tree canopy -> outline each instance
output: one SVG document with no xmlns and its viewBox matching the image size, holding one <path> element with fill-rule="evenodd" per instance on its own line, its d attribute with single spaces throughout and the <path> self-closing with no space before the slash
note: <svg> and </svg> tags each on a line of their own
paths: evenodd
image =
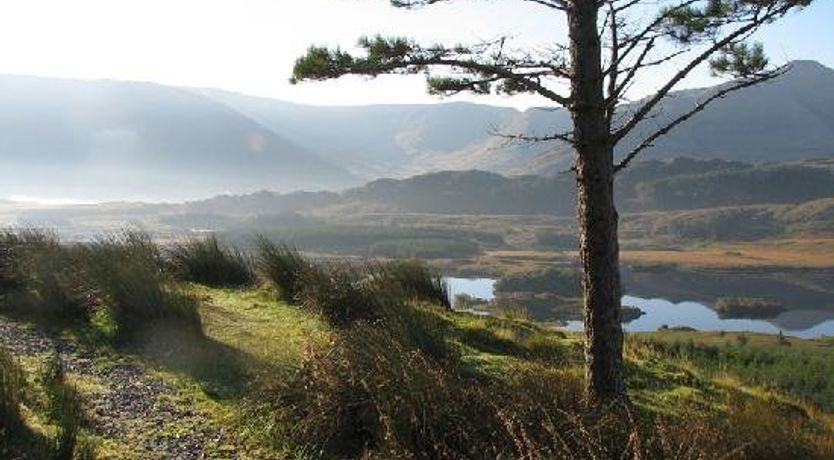
<svg viewBox="0 0 834 460">
<path fill-rule="evenodd" d="M 812 0 L 662 0 L 649 6 L 637 0 L 598 0 L 597 5 L 605 13 L 598 30 L 608 54 L 604 58 L 605 100 L 612 145 L 618 143 L 641 121 L 647 118 L 662 100 L 699 66 L 707 65 L 714 76 L 729 76 L 737 79 L 706 97 L 686 113 L 649 135 L 621 159 L 616 168 L 621 169 L 652 142 L 707 106 L 711 102 L 729 93 L 775 77 L 788 70 L 784 67 L 770 67 L 762 45 L 749 39 L 761 27 L 778 19 L 792 10 L 808 6 Z M 340 48 L 311 46 L 305 55 L 297 59 L 291 81 L 334 79 L 344 75 L 425 74 L 429 93 L 449 95 L 465 92 L 476 94 L 505 94 L 534 93 L 568 110 L 577 103 L 570 95 L 560 92 L 573 75 L 569 46 L 556 43 L 542 49 L 514 49 L 508 36 L 477 44 L 421 44 L 405 37 L 388 37 L 377 35 L 359 38 L 357 46 L 362 52 L 355 55 Z M 628 113 L 618 113 L 616 109 L 643 72 L 651 72 L 672 61 L 685 63 L 637 107 Z M 523 141 L 574 141 L 569 133 L 558 132 L 532 137 L 514 133 L 503 133 L 507 138 Z M 555 12 L 567 12 L 581 0 L 515 0 L 534 3 Z M 453 0 L 390 0 L 393 7 L 416 8 Z"/>
</svg>

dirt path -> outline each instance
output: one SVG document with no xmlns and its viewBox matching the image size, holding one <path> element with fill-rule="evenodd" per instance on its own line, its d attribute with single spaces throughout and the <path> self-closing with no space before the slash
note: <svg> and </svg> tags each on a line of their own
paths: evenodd
<svg viewBox="0 0 834 460">
<path fill-rule="evenodd" d="M 102 439 L 103 458 L 158 459 L 236 459 L 240 455 L 222 426 L 198 409 L 193 397 L 154 376 L 127 357 L 117 357 L 106 364 L 96 363 L 96 357 L 69 341 L 51 338 L 42 332 L 0 316 L 0 343 L 19 356 L 36 356 L 57 353 L 63 362 L 69 376 L 83 383 L 79 389 L 84 399 L 84 411 L 91 419 L 93 433 Z"/>
</svg>

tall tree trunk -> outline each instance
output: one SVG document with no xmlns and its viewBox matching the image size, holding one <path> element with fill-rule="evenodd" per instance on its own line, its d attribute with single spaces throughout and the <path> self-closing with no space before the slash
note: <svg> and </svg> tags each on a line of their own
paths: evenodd
<svg viewBox="0 0 834 460">
<path fill-rule="evenodd" d="M 598 7 L 595 0 L 576 0 L 568 11 L 571 57 L 573 61 L 572 91 L 573 105 L 571 109 L 577 153 L 578 216 L 580 235 L 580 254 L 584 300 L 586 379 L 586 392 L 591 402 L 613 402 L 627 404 L 623 364 L 623 335 L 621 323 L 621 290 L 619 269 L 618 218 L 614 201 L 614 169 L 610 130 L 606 117 L 599 33 L 597 27 Z"/>
</svg>

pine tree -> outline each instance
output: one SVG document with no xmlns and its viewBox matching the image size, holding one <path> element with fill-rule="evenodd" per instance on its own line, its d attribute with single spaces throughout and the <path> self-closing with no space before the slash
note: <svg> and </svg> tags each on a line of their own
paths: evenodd
<svg viewBox="0 0 834 460">
<path fill-rule="evenodd" d="M 808 6 L 812 0 L 660 0 L 648 4 L 639 0 L 513 0 L 538 4 L 545 12 L 567 20 L 568 36 L 565 44 L 546 51 L 511 49 L 508 38 L 467 46 L 421 45 L 407 38 L 379 36 L 359 39 L 360 57 L 338 49 L 313 46 L 296 62 L 291 82 L 331 79 L 350 74 L 373 76 L 384 74 L 426 74 L 428 90 L 434 94 L 476 93 L 535 93 L 570 111 L 574 128 L 569 132 L 556 132 L 540 137 L 514 133 L 499 134 L 511 140 L 526 142 L 562 142 L 571 144 L 576 154 L 572 171 L 576 175 L 585 325 L 586 391 L 590 401 L 628 404 L 624 376 L 618 234 L 618 217 L 614 200 L 614 179 L 641 151 L 714 101 L 730 93 L 779 76 L 787 70 L 786 66 L 771 68 L 761 45 L 747 43 L 753 32 L 795 10 Z M 729 75 L 736 79 L 708 94 L 688 110 L 646 136 L 620 158 L 615 158 L 614 148 L 642 121 L 653 115 L 661 102 L 695 69 L 707 65 L 715 75 Z M 632 85 L 646 74 L 670 62 L 683 64 L 654 92 L 627 111 L 618 108 Z M 415 8 L 451 0 L 390 0 L 394 7 Z M 558 89 L 567 81 L 571 90 L 565 94 Z"/>
</svg>

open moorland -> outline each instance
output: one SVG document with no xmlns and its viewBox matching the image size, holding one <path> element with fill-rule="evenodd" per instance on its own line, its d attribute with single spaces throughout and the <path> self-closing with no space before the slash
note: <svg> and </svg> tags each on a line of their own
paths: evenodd
<svg viewBox="0 0 834 460">
<path fill-rule="evenodd" d="M 747 334 L 702 334 L 679 329 L 628 337 L 626 351 L 633 412 L 583 418 L 581 336 L 541 327 L 512 309 L 486 318 L 452 311 L 438 272 L 413 262 L 319 264 L 284 246 L 261 238 L 253 260 L 212 238 L 191 240 L 161 249 L 140 233 L 122 233 L 83 244 L 61 245 L 47 234 L 3 234 L 2 368 L 3 450 L 13 458 L 166 458 L 174 451 L 179 458 L 468 458 L 499 457 L 620 458 L 625 455 L 647 458 L 830 458 L 834 451 L 834 390 L 831 379 L 834 345 L 830 340 L 807 340 Z"/>
</svg>

